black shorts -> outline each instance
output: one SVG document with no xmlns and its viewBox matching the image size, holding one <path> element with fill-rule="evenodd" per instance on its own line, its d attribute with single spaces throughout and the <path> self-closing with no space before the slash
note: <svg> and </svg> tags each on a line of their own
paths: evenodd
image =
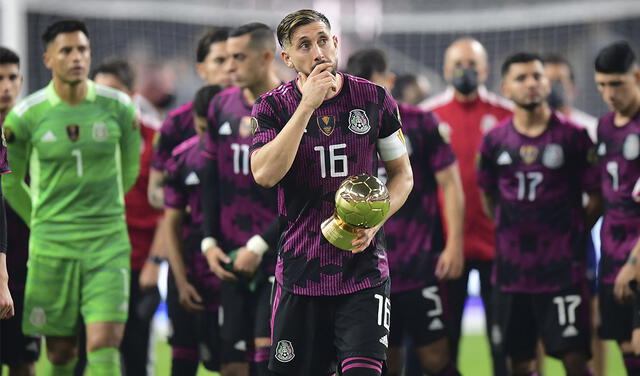
<svg viewBox="0 0 640 376">
<path fill-rule="evenodd" d="M 207 369 L 213 371 L 219 371 L 221 359 L 220 356 L 220 330 L 218 320 L 218 312 L 207 311 L 195 312 L 188 311 L 179 303 L 179 294 L 173 277 L 170 273 L 168 280 L 167 291 L 167 306 L 171 327 L 169 339 L 169 343 L 172 347 L 177 348 L 196 349 L 198 353 L 198 358 Z"/>
<path fill-rule="evenodd" d="M 598 287 L 599 299 L 600 321 L 598 332 L 600 338 L 604 339 L 615 340 L 621 342 L 627 342 L 631 340 L 632 332 L 634 328 L 634 312 L 639 308 L 637 303 L 622 304 L 616 300 L 613 290 L 613 285 L 607 285 L 601 283 Z"/>
<path fill-rule="evenodd" d="M 254 338 L 270 338 L 270 324 L 271 310 L 270 297 L 274 278 L 270 277 L 259 284 L 253 292 L 248 290 L 245 285 L 240 283 L 223 281 L 221 288 L 221 319 L 222 359 L 223 363 L 251 361 L 249 354 L 254 347 L 253 342 Z"/>
<path fill-rule="evenodd" d="M 0 320 L 0 364 L 5 364 L 9 366 L 32 363 L 36 362 L 39 357 L 41 344 L 40 337 L 36 336 L 28 336 L 23 334 L 21 325 L 24 299 L 24 291 L 11 291 L 15 314 L 12 318 L 5 320 Z"/>
<path fill-rule="evenodd" d="M 270 354 L 269 369 L 279 374 L 288 375 L 325 376 L 335 371 L 337 362 L 346 358 L 360 356 L 385 361 L 390 323 L 389 281 L 382 285 L 345 295 L 331 296 L 309 296 L 297 295 L 284 290 L 280 285 L 276 285 L 273 301 L 272 332 L 272 344 Z"/>
<path fill-rule="evenodd" d="M 391 304 L 393 308 L 393 314 L 391 318 L 391 329 L 388 343 L 392 347 L 399 347 L 404 345 L 404 339 L 407 337 L 411 338 L 413 344 L 417 347 L 428 345 L 440 339 L 448 336 L 446 310 L 444 304 L 442 284 L 434 283 L 423 288 L 391 294 Z"/>
<path fill-rule="evenodd" d="M 491 335 L 493 343 L 498 346 L 505 355 L 517 360 L 535 360 L 538 339 L 542 339 L 546 352 L 551 356 L 558 358 L 571 351 L 579 351 L 590 357 L 590 299 L 587 284 L 571 287 L 559 292 L 531 294 L 525 293 L 507 293 L 494 289 L 493 304 L 494 319 Z"/>
</svg>

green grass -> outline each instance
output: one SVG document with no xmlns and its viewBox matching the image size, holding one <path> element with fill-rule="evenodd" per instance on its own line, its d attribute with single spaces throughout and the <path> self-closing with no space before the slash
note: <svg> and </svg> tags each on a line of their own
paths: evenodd
<svg viewBox="0 0 640 376">
<path fill-rule="evenodd" d="M 482 336 L 465 336 L 462 341 L 461 346 L 461 363 L 460 370 L 464 376 L 490 376 L 491 367 L 490 360 L 490 354 L 486 338 Z M 170 376 L 170 346 L 164 341 L 159 341 L 156 346 L 155 361 L 156 376 Z M 620 376 L 625 374 L 623 364 L 618 350 L 614 343 L 609 343 L 607 349 L 608 349 L 607 376 Z M 545 365 L 545 376 L 564 376 L 561 363 L 555 359 L 547 358 Z M 37 366 L 37 375 L 43 375 L 46 360 L 41 356 Z M 197 376 L 208 376 L 217 375 L 217 373 L 209 372 L 201 368 Z M 2 374 L 7 374 L 5 370 Z"/>
</svg>

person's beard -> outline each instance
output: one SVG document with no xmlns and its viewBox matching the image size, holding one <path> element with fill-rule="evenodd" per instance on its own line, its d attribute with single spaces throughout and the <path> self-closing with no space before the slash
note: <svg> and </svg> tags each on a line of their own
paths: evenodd
<svg viewBox="0 0 640 376">
<path fill-rule="evenodd" d="M 543 101 L 542 100 L 538 101 L 533 101 L 526 103 L 521 102 L 514 99 L 511 100 L 515 103 L 515 105 L 525 110 L 530 112 L 533 111 L 541 105 Z"/>
</svg>

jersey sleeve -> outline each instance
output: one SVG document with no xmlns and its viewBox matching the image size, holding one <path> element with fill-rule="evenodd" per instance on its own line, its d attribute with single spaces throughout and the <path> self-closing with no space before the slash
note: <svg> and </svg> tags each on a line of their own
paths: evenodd
<svg viewBox="0 0 640 376">
<path fill-rule="evenodd" d="M 498 176 L 496 166 L 493 159 L 492 144 L 490 134 L 483 138 L 478 155 L 478 166 L 477 170 L 478 178 L 478 183 L 481 189 L 488 194 L 493 195 L 497 194 L 498 186 L 498 182 L 497 180 Z"/>
<path fill-rule="evenodd" d="M 177 161 L 173 158 L 171 158 L 165 162 L 165 168 L 167 173 L 166 182 L 163 188 L 165 207 L 181 210 L 186 209 L 188 198 L 181 180 L 179 173 L 179 169 Z"/>
<path fill-rule="evenodd" d="M 436 173 L 447 168 L 456 162 L 456 158 L 450 145 L 443 137 L 440 130 L 439 120 L 435 114 L 430 112 L 426 114 L 425 113 L 422 128 L 426 130 L 424 146 L 425 150 L 427 151 L 428 163 L 434 173 Z"/>
<path fill-rule="evenodd" d="M 218 101 L 217 97 L 213 97 L 211 101 L 208 108 L 207 113 L 207 133 L 205 137 L 204 150 L 211 156 L 215 156 L 217 131 L 219 126 L 217 112 L 218 114 Z"/>
<path fill-rule="evenodd" d="M 398 107 L 396 102 L 386 90 L 382 89 L 380 90 L 384 90 L 384 99 L 382 105 L 382 114 L 379 135 L 379 139 L 387 138 L 402 128 L 402 126 Z"/>
<path fill-rule="evenodd" d="M 154 170 L 161 171 L 165 171 L 165 165 L 171 157 L 171 152 L 176 145 L 174 140 L 175 136 L 172 132 L 177 128 L 178 116 L 168 116 L 164 121 L 154 141 L 154 148 L 151 166 Z"/>
<path fill-rule="evenodd" d="M 251 123 L 253 135 L 254 135 L 252 144 L 250 148 L 250 154 L 275 139 L 278 133 L 278 128 L 274 109 L 267 99 L 267 97 L 260 97 L 253 106 L 252 113 Z"/>
<path fill-rule="evenodd" d="M 2 182 L 2 188 L 5 194 L 6 200 L 11 207 L 21 218 L 25 223 L 29 224 L 31 215 L 31 200 L 30 191 L 25 181 L 28 167 L 28 159 L 31 147 L 30 138 L 31 138 L 28 123 L 24 117 L 28 114 L 23 113 L 20 117 L 16 112 L 12 110 L 4 121 L 3 128 L 3 132 L 7 145 L 7 150 L 8 160 L 12 168 L 13 173 L 6 175 Z"/>
<path fill-rule="evenodd" d="M 578 149 L 577 161 L 578 165 L 578 170 L 580 175 L 580 179 L 583 191 L 588 192 L 596 192 L 600 190 L 600 172 L 596 147 L 589 136 L 586 129 L 580 129 L 577 137 Z"/>
<path fill-rule="evenodd" d="M 122 163 L 122 181 L 124 193 L 128 192 L 135 183 L 139 173 L 140 167 L 140 158 L 141 138 L 139 122 L 136 118 L 136 112 L 133 104 L 129 104 L 123 111 L 120 124 L 121 128 L 121 135 L 120 144 Z"/>
</svg>

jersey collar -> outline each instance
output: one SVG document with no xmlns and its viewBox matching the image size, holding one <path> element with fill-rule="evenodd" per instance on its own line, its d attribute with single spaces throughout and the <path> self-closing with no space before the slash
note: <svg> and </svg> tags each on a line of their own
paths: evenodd
<svg viewBox="0 0 640 376">
<path fill-rule="evenodd" d="M 53 80 L 51 80 L 46 89 L 47 95 L 49 101 L 52 106 L 56 106 L 61 103 L 63 103 L 62 99 L 58 95 L 55 90 Z M 96 92 L 95 83 L 91 80 L 87 80 L 87 92 L 84 99 L 85 101 L 94 102 L 96 98 Z"/>
</svg>

